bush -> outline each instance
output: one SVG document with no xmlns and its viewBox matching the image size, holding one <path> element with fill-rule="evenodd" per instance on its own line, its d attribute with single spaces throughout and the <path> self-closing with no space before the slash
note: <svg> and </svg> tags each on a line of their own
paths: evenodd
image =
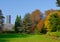
<svg viewBox="0 0 60 42">
<path fill-rule="evenodd" d="M 15 33 L 15 31 L 4 31 L 1 33 Z"/>
<path fill-rule="evenodd" d="M 34 29 L 34 34 L 40 34 L 40 30 L 37 28 Z"/>
<path fill-rule="evenodd" d="M 42 28 L 42 31 L 41 29 L 40 33 L 44 34 L 48 33 L 47 32 L 46 28 Z"/>
<path fill-rule="evenodd" d="M 49 36 L 60 37 L 60 32 L 56 31 L 58 32 L 47 32 L 48 37 Z"/>
</svg>

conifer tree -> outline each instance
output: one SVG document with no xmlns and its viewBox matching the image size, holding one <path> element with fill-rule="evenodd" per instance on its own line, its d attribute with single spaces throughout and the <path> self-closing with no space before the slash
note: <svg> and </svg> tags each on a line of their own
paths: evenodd
<svg viewBox="0 0 60 42">
<path fill-rule="evenodd" d="M 21 32 L 22 32 L 22 26 L 21 15 L 19 18 L 18 14 L 15 21 L 15 31 L 16 33 Z"/>
<path fill-rule="evenodd" d="M 23 21 L 24 32 L 26 33 L 30 33 L 32 31 L 30 30 L 33 25 L 30 17 L 30 14 L 29 13 L 25 15 Z"/>
<path fill-rule="evenodd" d="M 0 11 L 0 31 L 2 31 L 4 24 L 4 17 L 1 10 Z"/>
</svg>

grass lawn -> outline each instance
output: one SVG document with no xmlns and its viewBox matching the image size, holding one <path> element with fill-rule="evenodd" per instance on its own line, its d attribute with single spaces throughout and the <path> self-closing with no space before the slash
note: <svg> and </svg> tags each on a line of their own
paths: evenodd
<svg viewBox="0 0 60 42">
<path fill-rule="evenodd" d="M 45 37 L 44 35 L 34 35 L 22 34 L 0 34 L 0 42 L 60 42 L 60 40 L 57 40 Z"/>
</svg>

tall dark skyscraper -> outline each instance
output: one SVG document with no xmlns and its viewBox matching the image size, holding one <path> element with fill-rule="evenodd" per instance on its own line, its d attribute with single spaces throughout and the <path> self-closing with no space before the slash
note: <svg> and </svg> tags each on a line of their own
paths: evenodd
<svg viewBox="0 0 60 42">
<path fill-rule="evenodd" d="M 6 24 L 11 24 L 11 15 L 7 15 L 6 18 Z"/>
</svg>

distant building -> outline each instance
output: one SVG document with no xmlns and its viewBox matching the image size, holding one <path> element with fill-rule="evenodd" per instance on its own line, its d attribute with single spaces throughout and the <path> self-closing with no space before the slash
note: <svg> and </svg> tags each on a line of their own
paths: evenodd
<svg viewBox="0 0 60 42">
<path fill-rule="evenodd" d="M 6 24 L 11 24 L 11 15 L 7 15 L 6 18 Z"/>
<path fill-rule="evenodd" d="M 13 24 L 11 24 L 11 15 L 7 15 L 6 18 L 6 24 L 4 26 L 4 31 L 12 31 L 12 28 Z"/>
</svg>

